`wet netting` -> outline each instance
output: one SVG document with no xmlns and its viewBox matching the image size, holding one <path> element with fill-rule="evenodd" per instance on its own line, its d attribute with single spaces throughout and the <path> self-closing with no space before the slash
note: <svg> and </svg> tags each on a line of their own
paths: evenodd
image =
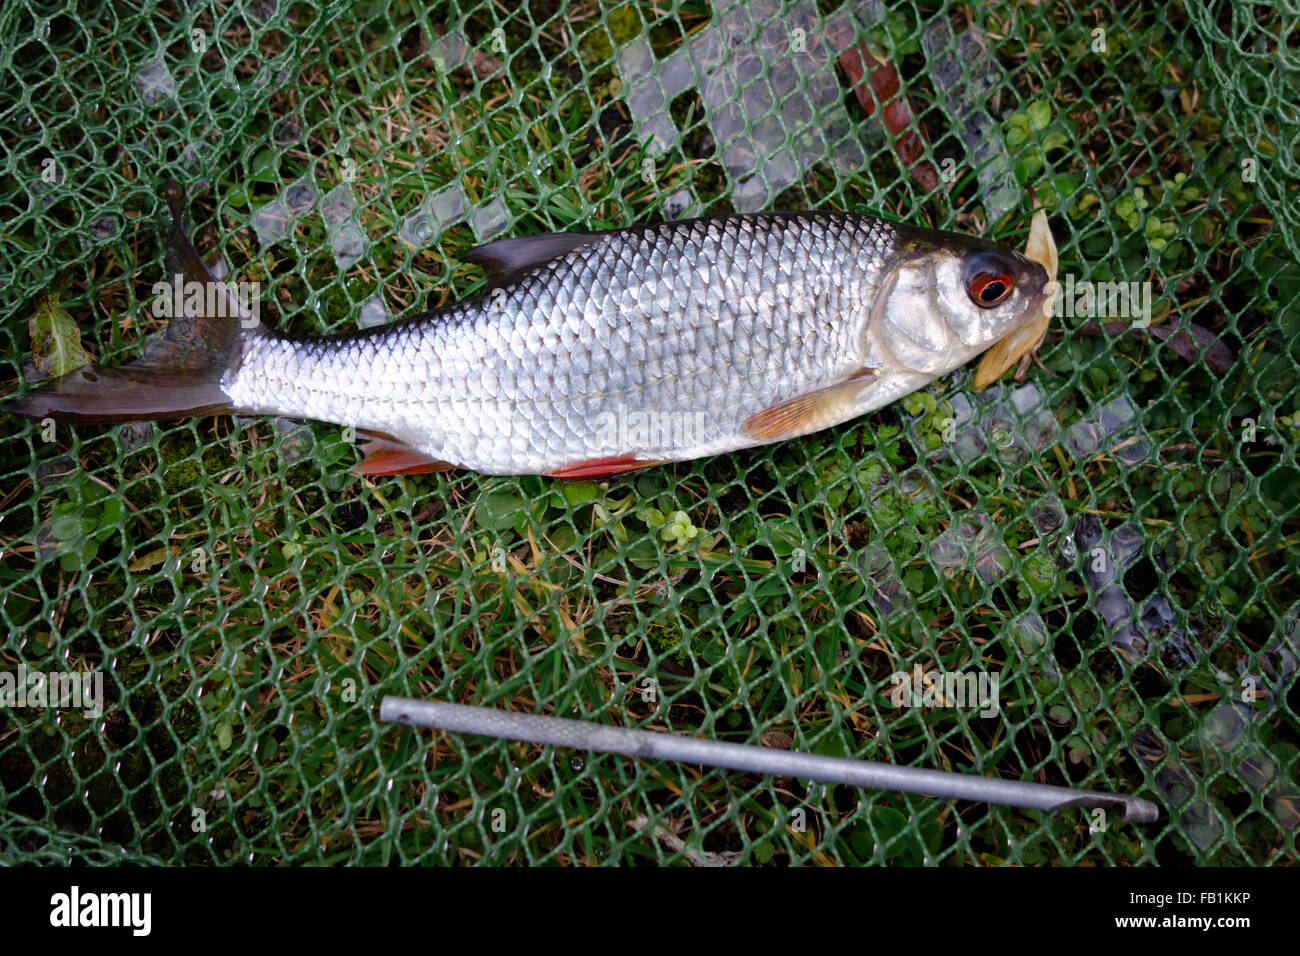
<svg viewBox="0 0 1300 956">
<path fill-rule="evenodd" d="M 1297 299 L 1300 294 L 1300 15 L 1293 4 L 968 5 L 952 2 L 421 3 L 410 0 L 56 5 L 16 0 L 2 11 L 3 394 L 82 364 L 131 361 L 159 329 L 167 177 L 182 182 L 199 247 L 233 281 L 259 284 L 262 321 L 300 335 L 372 325 L 483 291 L 484 274 L 458 257 L 490 237 L 618 226 L 736 210 L 820 208 L 870 212 L 1023 246 L 1032 210 L 1046 208 L 1059 245 L 1064 300 L 1035 362 L 977 393 L 971 365 L 874 414 L 805 439 L 596 482 L 465 474 L 362 479 L 348 430 L 320 423 L 212 417 L 174 423 L 44 427 L 5 417 L 0 452 L 4 706 L 0 711 L 0 858 L 8 862 L 363 863 L 1271 864 L 1296 861 L 1300 491 Z M 446 734 L 378 722 L 383 694 L 454 701 L 774 747 L 1143 795 L 1163 810 L 1151 826 L 1079 809 L 1049 814 Z M 978 701 L 927 691 L 934 674 L 985 677 Z"/>
</svg>

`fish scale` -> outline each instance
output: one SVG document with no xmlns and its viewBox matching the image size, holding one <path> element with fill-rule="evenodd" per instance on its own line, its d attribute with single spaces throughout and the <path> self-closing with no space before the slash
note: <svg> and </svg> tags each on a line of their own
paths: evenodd
<svg viewBox="0 0 1300 956">
<path fill-rule="evenodd" d="M 716 217 L 590 233 L 566 233 L 499 240 L 464 254 L 465 261 L 487 267 L 491 288 L 482 296 L 384 326 L 319 338 L 293 338 L 224 311 L 185 313 L 145 358 L 124 366 L 79 371 L 7 402 L 4 409 L 31 418 L 100 421 L 233 411 L 314 419 L 353 426 L 371 435 L 361 470 L 376 473 L 459 466 L 494 474 L 606 475 L 661 461 L 687 460 L 807 434 L 886 405 L 977 355 L 1023 321 L 1042 301 L 1046 272 L 1019 254 L 988 242 L 847 213 L 765 213 Z M 167 187 L 175 221 L 168 239 L 172 279 L 216 283 L 180 228 L 180 187 Z"/>
</svg>

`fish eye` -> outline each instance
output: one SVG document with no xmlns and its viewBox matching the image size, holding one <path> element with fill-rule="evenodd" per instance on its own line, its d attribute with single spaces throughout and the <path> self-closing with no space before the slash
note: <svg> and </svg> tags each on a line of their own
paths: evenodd
<svg viewBox="0 0 1300 956">
<path fill-rule="evenodd" d="M 1015 281 L 1014 276 L 1010 270 L 996 253 L 982 252 L 972 257 L 967 265 L 965 282 L 968 295 L 974 304 L 983 308 L 992 308 L 1004 302 L 1012 292 Z"/>
</svg>

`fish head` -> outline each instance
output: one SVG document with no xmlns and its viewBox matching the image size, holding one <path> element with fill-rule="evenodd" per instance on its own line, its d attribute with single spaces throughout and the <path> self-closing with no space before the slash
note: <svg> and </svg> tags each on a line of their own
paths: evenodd
<svg viewBox="0 0 1300 956">
<path fill-rule="evenodd" d="M 1042 309 L 1048 280 L 1045 268 L 1016 251 L 982 239 L 937 231 L 900 227 L 896 261 L 877 296 L 873 311 L 874 324 L 900 362 L 919 372 L 939 372 L 958 366 L 994 344 Z"/>
</svg>

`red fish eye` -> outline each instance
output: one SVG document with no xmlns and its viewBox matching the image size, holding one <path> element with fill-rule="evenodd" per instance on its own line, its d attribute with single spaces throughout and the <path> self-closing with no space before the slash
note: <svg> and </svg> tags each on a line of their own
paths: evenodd
<svg viewBox="0 0 1300 956">
<path fill-rule="evenodd" d="M 976 305 L 987 308 L 997 306 L 1009 296 L 1014 286 L 1014 278 L 1009 272 L 979 271 L 969 278 L 967 284 L 968 295 Z"/>
</svg>

